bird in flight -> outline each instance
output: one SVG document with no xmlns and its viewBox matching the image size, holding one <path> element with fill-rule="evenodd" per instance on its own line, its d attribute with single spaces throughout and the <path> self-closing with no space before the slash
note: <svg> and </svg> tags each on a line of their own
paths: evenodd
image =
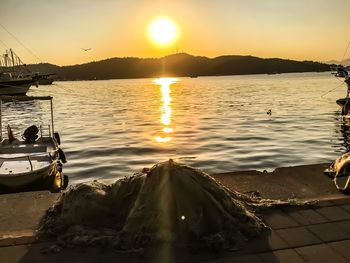
<svg viewBox="0 0 350 263">
<path fill-rule="evenodd" d="M 84 51 L 88 51 L 92 49 L 91 48 L 80 48 Z"/>
</svg>

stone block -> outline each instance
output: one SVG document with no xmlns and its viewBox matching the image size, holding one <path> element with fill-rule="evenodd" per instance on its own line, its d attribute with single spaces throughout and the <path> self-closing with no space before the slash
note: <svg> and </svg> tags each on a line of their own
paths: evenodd
<svg viewBox="0 0 350 263">
<path fill-rule="evenodd" d="M 297 228 L 292 228 L 276 230 L 276 232 L 291 248 L 304 246 L 317 244 L 322 243 L 322 240 L 320 239 L 307 229 L 304 227 L 295 227 Z"/>
<path fill-rule="evenodd" d="M 311 263 L 344 263 L 348 261 L 345 258 L 325 244 L 320 244 L 316 245 L 297 248 L 295 250 L 306 262 Z"/>
</svg>

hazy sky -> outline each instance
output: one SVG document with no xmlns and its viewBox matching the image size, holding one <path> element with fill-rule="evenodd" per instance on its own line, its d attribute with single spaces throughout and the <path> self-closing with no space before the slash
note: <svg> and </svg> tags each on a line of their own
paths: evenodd
<svg viewBox="0 0 350 263">
<path fill-rule="evenodd" d="M 32 0 L 0 0 L 0 51 L 11 46 L 26 63 L 38 63 L 38 59 L 29 52 L 1 27 L 1 24 L 43 61 L 60 65 L 75 64 L 119 56 L 157 57 L 173 53 L 177 50 L 191 54 L 213 57 L 225 54 L 238 54 L 265 57 L 277 57 L 301 60 L 311 60 L 324 61 L 333 59 L 340 60 L 350 39 L 350 0 L 175 0 Z M 165 15 L 173 19 L 181 33 L 177 42 L 165 49 L 153 44 L 147 37 L 147 27 L 153 17 Z M 93 48 L 86 53 L 80 48 Z M 346 57 L 350 57 L 349 49 Z"/>
</svg>

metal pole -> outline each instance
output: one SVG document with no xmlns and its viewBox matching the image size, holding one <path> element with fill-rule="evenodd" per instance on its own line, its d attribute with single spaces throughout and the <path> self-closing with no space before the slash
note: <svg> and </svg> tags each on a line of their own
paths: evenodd
<svg viewBox="0 0 350 263">
<path fill-rule="evenodd" d="M 12 60 L 12 65 L 14 71 L 15 64 L 14 57 L 12 49 L 10 49 L 11 58 Z"/>
<path fill-rule="evenodd" d="M 42 125 L 39 126 L 40 128 L 41 141 L 43 142 L 43 138 L 42 129 Z"/>
<path fill-rule="evenodd" d="M 8 66 L 7 61 L 8 63 L 7 58 L 7 53 L 4 54 L 5 67 L 7 67 Z M 6 52 L 7 52 L 7 51 L 6 50 Z"/>
<path fill-rule="evenodd" d="M 2 142 L 2 100 L 0 100 L 0 139 Z"/>
<path fill-rule="evenodd" d="M 54 127 L 53 112 L 53 108 L 52 97 L 50 101 L 51 111 L 51 116 L 52 130 L 52 137 L 54 134 Z"/>
</svg>

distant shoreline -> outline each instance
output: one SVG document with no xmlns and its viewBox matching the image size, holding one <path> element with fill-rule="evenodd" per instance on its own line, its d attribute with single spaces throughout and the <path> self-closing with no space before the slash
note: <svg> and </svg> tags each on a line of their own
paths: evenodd
<svg viewBox="0 0 350 263">
<path fill-rule="evenodd" d="M 299 61 L 275 58 L 261 58 L 250 56 L 240 56 L 236 55 L 211 58 L 190 55 L 184 53 L 180 53 L 156 59 L 154 58 L 113 58 L 84 64 L 69 66 L 59 66 L 46 63 L 34 64 L 26 66 L 33 72 L 50 73 L 56 73 L 56 80 L 96 80 L 119 79 L 128 79 L 151 78 L 163 76 L 186 77 L 221 76 L 238 75 L 265 74 L 298 73 L 311 72 L 325 72 L 330 70 L 330 64 L 310 61 Z"/>
<path fill-rule="evenodd" d="M 120 78 L 100 79 L 55 79 L 55 81 L 60 81 L 64 82 L 73 81 L 98 81 L 119 80 L 132 80 L 147 79 L 168 78 L 193 78 L 189 76 L 152 76 L 150 77 L 144 77 L 124 78 Z M 248 76 L 253 75 L 251 76 L 264 75 L 270 75 L 275 76 L 273 75 L 289 74 L 293 74 L 314 73 L 319 73 L 332 72 L 329 70 L 327 71 L 316 71 L 296 72 L 290 72 L 273 74 L 263 73 L 249 74 L 244 74 L 224 75 L 214 75 L 198 76 L 194 79 L 198 78 L 217 77 L 221 77 L 240 76 Z"/>
</svg>

